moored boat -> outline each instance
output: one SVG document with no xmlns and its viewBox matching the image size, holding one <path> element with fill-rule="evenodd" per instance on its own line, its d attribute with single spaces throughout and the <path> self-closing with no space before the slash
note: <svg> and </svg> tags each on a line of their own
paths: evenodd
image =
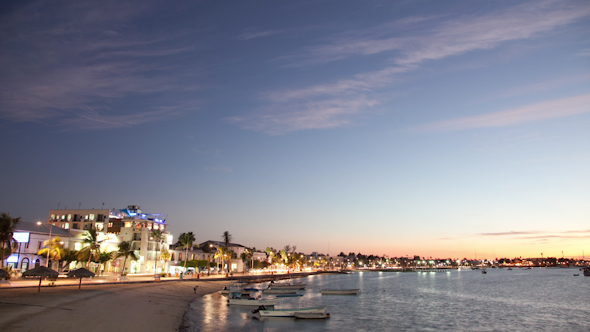
<svg viewBox="0 0 590 332">
<path fill-rule="evenodd" d="M 253 306 L 255 306 L 259 307 L 263 305 L 266 306 L 273 306 L 277 303 L 278 299 L 255 299 L 251 298 L 247 299 L 240 298 L 237 298 L 233 299 L 228 299 L 228 303 L 231 305 Z"/>
<path fill-rule="evenodd" d="M 590 267 L 585 267 L 583 273 L 584 276 L 590 276 Z"/>
<path fill-rule="evenodd" d="M 296 293 L 300 290 L 298 289 L 276 289 L 270 288 L 272 289 L 267 289 L 263 291 L 266 294 L 298 294 Z"/>
<path fill-rule="evenodd" d="M 267 308 L 254 310 L 254 313 L 258 313 L 262 317 L 295 317 L 295 313 L 321 313 L 325 314 L 327 309 L 327 305 L 322 307 L 300 308 L 292 308 L 280 309 L 268 310 Z"/>
<path fill-rule="evenodd" d="M 359 291 L 359 289 L 324 289 L 326 290 L 321 290 L 321 294 L 324 295 L 357 295 Z"/>
</svg>

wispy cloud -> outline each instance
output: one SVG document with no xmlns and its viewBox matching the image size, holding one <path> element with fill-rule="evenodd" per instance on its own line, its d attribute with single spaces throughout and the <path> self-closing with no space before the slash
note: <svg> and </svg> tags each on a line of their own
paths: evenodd
<svg viewBox="0 0 590 332">
<path fill-rule="evenodd" d="M 196 104 L 196 97 L 188 98 L 180 104 L 173 98 L 168 98 L 157 106 L 146 103 L 123 109 L 114 105 L 125 98 L 141 96 L 144 100 L 155 96 L 187 93 L 198 89 L 193 85 L 184 83 L 169 73 L 182 70 L 169 65 L 163 66 L 159 60 L 189 52 L 194 47 L 181 45 L 177 40 L 182 34 L 154 34 L 150 37 L 130 28 L 119 34 L 120 27 L 126 25 L 147 11 L 154 10 L 142 2 L 121 4 L 115 1 L 106 1 L 99 6 L 79 3 L 73 5 L 65 3 L 36 1 L 19 6 L 0 22 L 0 45 L 4 51 L 0 57 L 0 117 L 14 121 L 42 121 L 78 129 L 96 129 L 126 127 L 156 121 L 162 121 L 171 115 L 176 115 L 187 110 L 186 103 Z"/>
<path fill-rule="evenodd" d="M 590 113 L 590 94 L 547 101 L 514 109 L 475 116 L 459 118 L 455 119 L 437 122 L 416 127 L 411 130 L 422 132 L 441 132 L 456 131 L 481 128 L 505 127 L 528 122 L 537 121 L 580 114 L 586 113 Z"/>
<path fill-rule="evenodd" d="M 253 31 L 248 31 L 236 36 L 236 39 L 243 40 L 247 40 L 265 37 L 278 34 L 285 32 L 282 30 L 275 30 L 259 31 L 251 30 Z"/>
<path fill-rule="evenodd" d="M 491 49 L 505 42 L 535 37 L 539 34 L 576 21 L 590 15 L 590 7 L 584 4 L 576 5 L 554 1 L 536 1 L 481 15 L 464 15 L 450 19 L 441 15 L 438 22 L 433 18 L 408 18 L 359 32 L 350 32 L 332 42 L 317 46 L 310 47 L 292 58 L 297 59 L 292 65 L 298 65 L 327 62 L 355 56 L 361 56 L 387 52 L 391 52 L 395 62 L 400 65 L 412 65 L 428 60 L 435 60 L 476 50 Z M 421 24 L 428 20 L 428 25 Z M 404 34 L 399 34 L 400 29 Z"/>
<path fill-rule="evenodd" d="M 359 115 L 372 110 L 374 106 L 384 102 L 383 96 L 393 92 L 381 93 L 386 89 L 391 90 L 396 81 L 402 79 L 401 74 L 416 70 L 425 60 L 437 60 L 477 50 L 490 49 L 511 41 L 533 38 L 552 30 L 590 16 L 590 6 L 552 1 L 537 1 L 482 15 L 461 15 L 450 18 L 446 16 L 409 18 L 367 29 L 342 33 L 331 42 L 307 48 L 301 52 L 277 60 L 288 61 L 287 66 L 304 66 L 355 57 L 364 57 L 382 53 L 391 54 L 391 61 L 379 70 L 357 74 L 350 78 L 299 88 L 268 91 L 261 96 L 270 104 L 254 114 L 228 119 L 246 129 L 256 130 L 271 134 L 279 134 L 299 130 L 325 128 L 349 125 L 355 121 L 353 115 Z M 421 127 L 420 130 L 456 130 L 473 126 L 499 126 L 582 113 L 586 111 L 580 108 L 580 99 L 586 100 L 586 96 L 535 105 L 526 108 L 485 116 L 462 119 Z M 333 104 L 338 104 L 338 111 L 334 112 Z M 566 106 L 567 110 L 559 110 L 559 106 Z M 363 104 L 367 99 L 372 102 Z"/>
<path fill-rule="evenodd" d="M 520 240 L 531 240 L 538 241 L 559 240 L 582 239 L 590 239 L 590 230 L 573 230 L 569 231 L 556 232 L 538 231 L 514 231 L 502 232 L 484 233 L 476 234 L 479 236 L 490 237 L 505 237 L 509 239 Z"/>
</svg>

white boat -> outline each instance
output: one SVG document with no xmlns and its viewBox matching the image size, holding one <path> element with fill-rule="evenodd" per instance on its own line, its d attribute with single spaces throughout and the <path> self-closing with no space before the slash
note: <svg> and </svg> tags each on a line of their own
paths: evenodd
<svg viewBox="0 0 590 332">
<path fill-rule="evenodd" d="M 332 290 L 328 289 L 324 289 L 326 290 L 321 290 L 321 294 L 324 295 L 357 295 L 359 291 L 359 289 L 334 289 Z"/>
<path fill-rule="evenodd" d="M 273 310 L 268 310 L 262 309 L 257 311 L 260 317 L 295 317 L 295 313 L 321 313 L 325 314 L 327 309 L 327 305 L 322 307 L 302 308 L 275 309 Z"/>
<path fill-rule="evenodd" d="M 298 294 L 296 293 L 300 290 L 298 289 L 276 289 L 270 288 L 272 289 L 267 289 L 263 291 L 266 294 Z"/>
<path fill-rule="evenodd" d="M 273 306 L 277 303 L 278 299 L 255 299 L 251 298 L 247 299 L 237 298 L 235 299 L 228 299 L 228 303 L 231 305 L 253 306 Z"/>
<path fill-rule="evenodd" d="M 311 312 L 313 313 L 301 312 L 297 312 L 294 314 L 295 318 L 302 319 L 325 319 L 330 318 L 330 314 L 328 313 L 317 313 Z"/>
</svg>

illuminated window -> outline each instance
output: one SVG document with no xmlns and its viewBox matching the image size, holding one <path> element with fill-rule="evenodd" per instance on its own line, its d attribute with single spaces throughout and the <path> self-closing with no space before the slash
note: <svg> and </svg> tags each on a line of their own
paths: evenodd
<svg viewBox="0 0 590 332">
<path fill-rule="evenodd" d="M 87 215 L 86 214 L 84 219 L 88 220 L 89 216 Z"/>
<path fill-rule="evenodd" d="M 90 214 L 89 216 L 91 217 L 89 218 L 90 220 L 94 220 L 95 216 L 94 214 Z"/>
<path fill-rule="evenodd" d="M 67 218 L 66 217 L 65 215 L 64 215 L 63 214 L 61 218 L 62 220 Z"/>
<path fill-rule="evenodd" d="M 69 225 L 71 224 L 67 223 L 65 225 L 65 229 L 69 229 Z"/>
<path fill-rule="evenodd" d="M 55 215 L 53 214 L 51 214 L 51 218 L 49 219 L 55 220 Z"/>
<path fill-rule="evenodd" d="M 82 248 L 82 244 L 78 242 L 74 243 L 74 249 L 77 250 L 81 250 Z"/>
<path fill-rule="evenodd" d="M 130 222 L 125 222 L 125 227 L 129 228 L 132 227 L 132 223 Z"/>
<path fill-rule="evenodd" d="M 67 216 L 67 220 L 70 221 L 71 221 L 72 217 L 72 214 L 68 214 Z"/>
</svg>

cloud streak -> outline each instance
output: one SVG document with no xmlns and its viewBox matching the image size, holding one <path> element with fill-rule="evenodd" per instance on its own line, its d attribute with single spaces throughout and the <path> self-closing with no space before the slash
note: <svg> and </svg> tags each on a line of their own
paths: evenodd
<svg viewBox="0 0 590 332">
<path fill-rule="evenodd" d="M 180 70 L 171 65 L 162 65 L 161 59 L 174 57 L 191 51 L 194 47 L 181 45 L 178 41 L 182 34 L 167 33 L 157 34 L 147 38 L 132 24 L 136 18 L 154 9 L 143 3 L 121 3 L 105 1 L 100 7 L 86 4 L 50 3 L 39 1 L 15 8 L 0 24 L 0 46 L 4 51 L 0 58 L 0 117 L 17 122 L 40 121 L 74 129 L 97 129 L 127 127 L 165 119 L 187 110 L 184 105 L 198 103 L 195 98 L 178 102 L 177 96 L 199 88 L 181 81 L 169 73 Z M 157 96 L 165 101 L 159 105 L 134 105 L 123 109 L 116 104 L 123 99 L 140 97 L 146 101 Z"/>
<path fill-rule="evenodd" d="M 422 132 L 448 132 L 482 128 L 505 127 L 519 124 L 581 114 L 590 113 L 590 94 L 586 94 L 573 97 L 552 100 L 508 110 L 475 116 L 459 118 L 455 119 L 437 122 L 420 126 L 413 128 L 413 131 Z"/>
<path fill-rule="evenodd" d="M 483 15 L 460 15 L 451 19 L 443 16 L 425 18 L 421 17 L 409 18 L 365 30 L 343 33 L 330 43 L 306 48 L 301 53 L 277 60 L 288 61 L 287 67 L 295 67 L 318 64 L 356 57 L 367 57 L 382 53 L 392 56 L 390 63 L 377 71 L 361 73 L 329 83 L 317 84 L 300 88 L 269 91 L 261 95 L 270 105 L 253 114 L 227 119 L 243 128 L 275 134 L 287 133 L 298 130 L 328 128 L 349 125 L 355 121 L 351 114 L 361 115 L 372 110 L 375 105 L 384 103 L 384 99 L 373 95 L 392 95 L 383 91 L 391 89 L 396 80 L 402 80 L 401 75 L 417 69 L 427 60 L 438 60 L 478 50 L 491 49 L 508 42 L 533 38 L 586 17 L 590 16 L 590 7 L 582 4 L 573 4 L 550 1 L 532 2 Z M 421 130 L 458 130 L 471 127 L 500 126 L 583 113 L 576 98 L 556 101 L 554 105 L 550 102 L 533 106 L 529 109 L 525 108 L 492 115 L 439 123 L 422 127 Z M 331 106 L 337 103 L 340 109 L 349 111 L 334 112 Z M 373 100 L 363 108 L 361 100 Z M 558 106 L 567 106 L 567 110 L 559 112 Z M 282 103 L 289 103 L 292 107 L 283 107 Z M 328 108 L 321 110 L 322 105 Z"/>
</svg>

